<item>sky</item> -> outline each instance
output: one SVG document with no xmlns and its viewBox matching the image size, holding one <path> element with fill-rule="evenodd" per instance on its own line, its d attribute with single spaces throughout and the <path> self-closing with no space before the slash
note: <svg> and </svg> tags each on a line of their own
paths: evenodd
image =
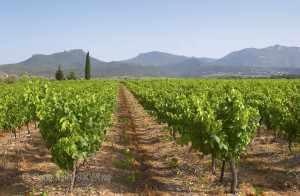
<svg viewBox="0 0 300 196">
<path fill-rule="evenodd" d="M 250 47 L 262 48 L 278 44 L 288 46 L 300 46 L 300 0 L 294 0 L 172 0 L 54 0 L 48 1 L 44 0 L 0 0 L 0 64 L 16 63 L 28 59 L 34 54 L 50 54 L 72 49 L 82 49 L 86 51 L 90 51 L 90 55 L 100 60 L 107 61 L 122 60 L 134 57 L 141 53 L 152 51 L 158 51 L 181 55 L 200 57 L 220 58 L 231 52 Z"/>
</svg>

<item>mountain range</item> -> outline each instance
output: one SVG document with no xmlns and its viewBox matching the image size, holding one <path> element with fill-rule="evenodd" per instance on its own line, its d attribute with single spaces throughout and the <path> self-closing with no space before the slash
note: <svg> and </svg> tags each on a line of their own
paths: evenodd
<svg viewBox="0 0 300 196">
<path fill-rule="evenodd" d="M 20 76 L 26 73 L 30 75 L 50 77 L 54 76 L 58 66 L 60 64 L 64 73 L 67 74 L 72 70 L 75 72 L 78 77 L 82 78 L 84 77 L 84 73 L 86 57 L 87 53 L 80 49 L 75 49 L 73 50 L 56 53 L 50 55 L 36 54 L 30 58 L 26 60 L 16 64 L 9 64 L 0 66 L 0 71 L 5 72 L 9 74 L 15 74 Z M 104 62 L 90 56 L 91 68 L 91 77 L 94 78 L 124 77 L 128 76 L 139 77 L 167 77 L 170 75 L 155 66 L 144 66 L 131 63 L 120 62 L 116 61 L 110 62 Z"/>
<path fill-rule="evenodd" d="M 155 52 L 143 53 L 139 54 L 137 57 L 123 61 L 129 63 L 137 63 L 143 65 L 154 65 L 159 67 L 168 73 L 176 77 L 185 78 L 207 78 L 224 77 L 233 75 L 246 76 L 265 76 L 285 74 L 300 74 L 300 47 L 288 47 L 277 45 L 261 49 L 249 48 L 233 52 L 220 59 L 215 59 L 202 57 L 202 58 L 173 55 L 166 53 Z"/>
<path fill-rule="evenodd" d="M 146 53 L 142 53 L 131 59 L 121 61 L 105 62 L 92 57 L 90 58 L 92 67 L 92 77 L 97 78 L 120 77 L 124 76 L 145 77 L 168 77 L 191 78 L 211 78 L 235 75 L 244 76 L 265 76 L 294 73 L 295 74 L 300 74 L 300 47 L 289 47 L 276 45 L 269 47 L 260 49 L 252 48 L 248 48 L 238 51 L 233 52 L 220 59 L 190 57 L 155 51 Z M 26 73 L 30 75 L 40 75 L 48 77 L 54 76 L 57 69 L 58 64 L 61 64 L 63 70 L 67 75 L 72 69 L 80 77 L 84 77 L 84 72 L 86 52 L 80 49 L 61 52 L 49 55 L 37 54 L 26 60 L 16 64 L 0 65 L 0 71 L 10 74 L 22 75 Z"/>
</svg>

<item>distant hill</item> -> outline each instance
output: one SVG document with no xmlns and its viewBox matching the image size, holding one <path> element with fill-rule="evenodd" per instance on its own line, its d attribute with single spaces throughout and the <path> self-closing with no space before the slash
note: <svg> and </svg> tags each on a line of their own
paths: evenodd
<svg viewBox="0 0 300 196">
<path fill-rule="evenodd" d="M 50 55 L 36 54 L 34 55 L 30 58 L 22 62 L 18 63 L 19 64 L 31 66 L 49 66 L 56 65 L 60 64 L 67 67 L 77 68 L 81 68 L 85 66 L 86 56 L 88 54 L 81 49 L 75 49 L 73 50 L 56 53 Z M 99 66 L 103 66 L 107 63 L 102 61 L 101 61 L 92 57 L 90 57 L 91 64 L 97 67 Z"/>
<path fill-rule="evenodd" d="M 216 64 L 205 62 L 199 60 L 193 59 L 189 59 L 184 61 L 177 64 L 173 64 L 161 66 L 162 69 L 170 74 L 180 78 L 211 78 L 231 76 L 235 75 L 238 76 L 264 76 L 279 75 L 291 73 L 300 74 L 300 68 L 280 67 L 262 67 L 240 66 L 216 65 Z"/>
<path fill-rule="evenodd" d="M 53 77 L 56 71 L 59 64 L 61 65 L 65 75 L 68 75 L 71 70 L 75 70 L 74 71 L 78 77 L 84 77 L 84 72 L 86 57 L 86 52 L 80 49 L 76 49 L 74 50 L 66 51 L 49 55 L 41 55 L 43 54 L 34 55 L 30 58 L 26 60 L 16 64 L 1 65 L 0 70 L 9 74 L 15 74 L 20 76 L 26 73 L 30 75 L 42 76 L 49 77 Z M 170 75 L 160 69 L 160 68 L 152 66 L 144 66 L 130 63 L 120 62 L 106 62 L 90 57 L 91 63 L 91 74 L 92 78 L 109 77 L 131 76 L 138 77 L 165 77 Z"/>
<path fill-rule="evenodd" d="M 121 62 L 140 64 L 141 65 L 148 65 L 161 66 L 174 64 L 182 62 L 188 59 L 197 59 L 205 61 L 213 62 L 214 60 L 215 59 L 205 58 L 200 58 L 183 56 L 175 55 L 167 53 L 154 51 L 153 52 L 141 53 L 138 56 L 131 59 L 125 60 Z"/>
<path fill-rule="evenodd" d="M 222 58 L 215 61 L 215 63 L 221 65 L 244 66 L 248 66 L 271 67 L 300 67 L 300 47 L 287 47 L 279 45 L 269 47 L 260 49 L 253 48 L 249 48 L 234 52 L 233 52 Z"/>
</svg>

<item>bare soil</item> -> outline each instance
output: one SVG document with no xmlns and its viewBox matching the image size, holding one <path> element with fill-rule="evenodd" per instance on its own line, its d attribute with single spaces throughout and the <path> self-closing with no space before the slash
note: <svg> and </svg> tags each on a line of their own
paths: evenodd
<svg viewBox="0 0 300 196">
<path fill-rule="evenodd" d="M 221 161 L 217 161 L 216 170 L 216 176 L 211 173 L 211 158 L 193 150 L 189 154 L 189 146 L 180 146 L 172 139 L 168 131 L 162 128 L 167 125 L 160 125 L 156 123 L 156 119 L 147 113 L 125 86 L 121 85 L 116 111 L 114 117 L 114 125 L 107 135 L 107 141 L 104 141 L 101 150 L 95 155 L 91 155 L 87 160 L 87 164 L 83 166 L 83 160 L 80 160 L 79 175 L 87 177 L 78 181 L 73 193 L 69 193 L 69 181 L 62 177 L 62 173 L 58 167 L 51 162 L 51 152 L 47 150 L 39 132 L 34 129 L 34 124 L 30 124 L 31 136 L 26 136 L 26 127 L 22 127 L 21 137 L 10 141 L 9 133 L 1 133 L 0 138 L 0 195 L 41 195 L 44 191 L 48 195 L 229 195 L 231 176 L 228 163 L 226 164 L 224 182 L 219 182 Z M 272 143 L 273 136 L 271 131 L 264 130 L 260 138 L 256 138 L 249 146 L 247 150 L 248 154 L 242 156 L 237 162 L 239 189 L 239 195 L 249 195 L 256 189 L 261 189 L 265 195 L 299 195 L 300 181 L 300 143 L 296 142 L 293 148 L 295 153 L 288 153 L 288 142 L 284 139 L 279 138 Z M 131 159 L 133 163 L 121 164 Z M 93 175 L 97 176 L 96 180 L 89 177 Z"/>
</svg>

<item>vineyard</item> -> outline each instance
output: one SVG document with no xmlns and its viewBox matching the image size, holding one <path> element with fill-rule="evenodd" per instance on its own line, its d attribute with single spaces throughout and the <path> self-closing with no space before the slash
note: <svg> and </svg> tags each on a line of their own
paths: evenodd
<svg viewBox="0 0 300 196">
<path fill-rule="evenodd" d="M 69 194 L 82 195 L 114 195 L 118 194 L 173 195 L 224 195 L 228 194 L 251 195 L 300 195 L 300 84 L 299 80 L 256 80 L 158 79 L 154 80 L 88 80 L 45 82 L 39 80 L 25 81 L 13 84 L 0 84 L 0 167 L 0 194 L 9 195 L 17 194 L 32 195 L 65 195 Z M 50 180 L 40 179 L 48 175 Z"/>
</svg>

